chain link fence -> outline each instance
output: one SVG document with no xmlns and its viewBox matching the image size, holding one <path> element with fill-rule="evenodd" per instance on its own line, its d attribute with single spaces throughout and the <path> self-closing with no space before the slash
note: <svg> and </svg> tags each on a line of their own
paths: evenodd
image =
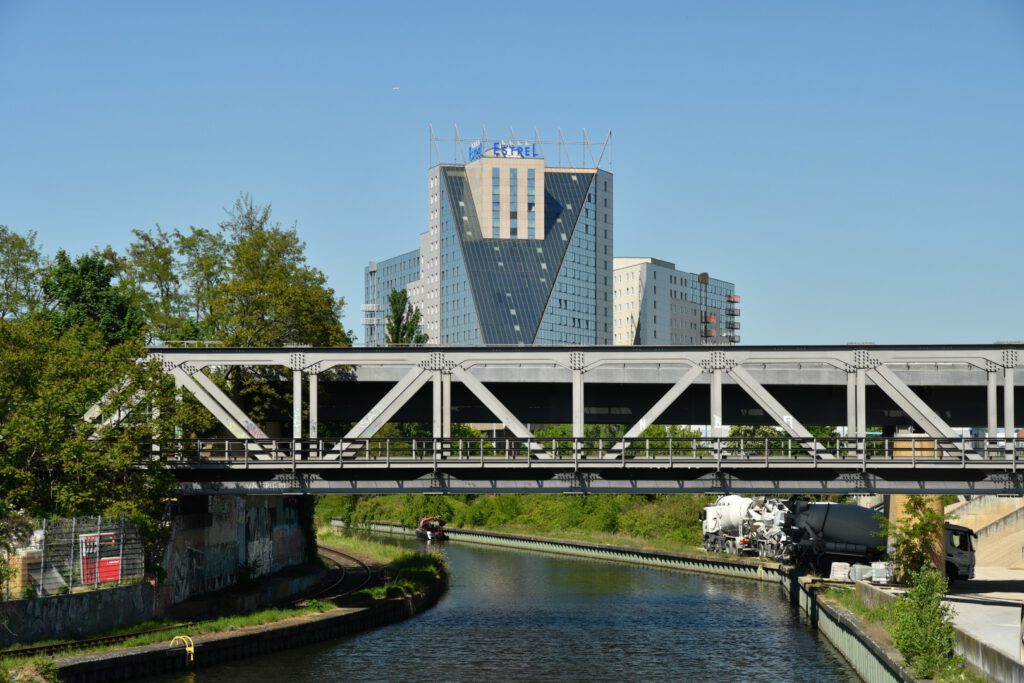
<svg viewBox="0 0 1024 683">
<path fill-rule="evenodd" d="M 140 535 L 134 525 L 122 518 L 78 517 L 52 520 L 38 520 L 29 541 L 16 549 L 7 559 L 10 569 L 10 577 L 0 592 L 5 599 L 12 599 L 65 594 L 114 585 L 139 582 L 144 576 L 144 550 Z"/>
</svg>

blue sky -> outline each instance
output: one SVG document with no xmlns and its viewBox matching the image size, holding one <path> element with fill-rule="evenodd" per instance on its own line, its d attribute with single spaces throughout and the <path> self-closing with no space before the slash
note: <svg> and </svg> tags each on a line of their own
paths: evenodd
<svg viewBox="0 0 1024 683">
<path fill-rule="evenodd" d="M 1024 338 L 1024 275 L 1019 265 L 1024 244 L 1024 2 L 984 1 L 577 3 L 376 3 L 40 2 L 0 0 L 0 222 L 19 232 L 36 230 L 47 253 L 127 246 L 133 228 L 215 226 L 241 191 L 273 206 L 276 220 L 297 227 L 313 263 L 348 302 L 345 323 L 359 335 L 364 265 L 415 248 L 427 217 L 428 124 L 447 135 L 455 124 L 465 133 L 540 130 L 543 138 L 614 132 L 616 254 L 651 255 L 734 282 L 743 298 L 742 340 L 754 344 L 987 342 Z"/>
</svg>

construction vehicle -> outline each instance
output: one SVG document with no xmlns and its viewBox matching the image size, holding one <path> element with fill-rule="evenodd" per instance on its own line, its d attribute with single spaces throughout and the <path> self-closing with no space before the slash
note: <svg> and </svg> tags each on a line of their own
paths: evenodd
<svg viewBox="0 0 1024 683">
<path fill-rule="evenodd" d="M 702 526 L 704 548 L 708 551 L 761 557 L 788 564 L 811 566 L 826 575 L 832 562 L 869 563 L 882 558 L 885 553 L 886 541 L 880 515 L 876 510 L 848 504 L 772 498 L 756 499 L 735 495 L 725 495 L 699 513 Z M 947 523 L 944 537 L 946 572 L 949 581 L 974 578 L 975 554 L 975 533 L 967 528 Z"/>
</svg>

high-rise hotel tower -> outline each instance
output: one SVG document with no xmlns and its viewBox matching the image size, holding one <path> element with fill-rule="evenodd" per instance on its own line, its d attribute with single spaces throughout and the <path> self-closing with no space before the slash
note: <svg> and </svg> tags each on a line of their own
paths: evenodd
<svg viewBox="0 0 1024 683">
<path fill-rule="evenodd" d="M 537 141 L 479 141 L 468 146 L 466 164 L 439 163 L 428 172 L 428 230 L 420 235 L 418 274 L 405 267 L 379 279 L 375 262 L 366 269 L 365 339 L 370 345 L 383 343 L 384 304 L 391 290 L 405 284 L 412 302 L 422 313 L 422 327 L 432 343 L 451 345 L 508 344 L 611 344 L 613 340 L 613 174 L 600 168 L 550 165 Z M 412 279 L 403 282 L 393 276 L 399 272 Z"/>
</svg>

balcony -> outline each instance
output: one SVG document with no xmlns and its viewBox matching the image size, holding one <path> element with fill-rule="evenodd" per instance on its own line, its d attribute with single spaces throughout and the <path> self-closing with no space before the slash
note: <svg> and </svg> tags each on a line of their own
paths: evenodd
<svg viewBox="0 0 1024 683">
<path fill-rule="evenodd" d="M 733 306 L 733 307 L 729 307 L 725 309 L 725 315 L 730 316 L 740 316 L 740 308 Z"/>
<path fill-rule="evenodd" d="M 707 328 L 702 331 L 702 337 L 709 338 L 717 337 L 717 330 L 714 328 Z"/>
<path fill-rule="evenodd" d="M 731 343 L 736 344 L 740 344 L 740 336 L 735 334 L 730 335 L 724 335 L 724 339 Z"/>
<path fill-rule="evenodd" d="M 382 306 L 378 304 L 374 303 L 364 304 L 360 306 L 360 311 L 366 313 L 378 312 L 382 310 Z"/>
<path fill-rule="evenodd" d="M 741 302 L 741 297 L 735 294 L 731 294 L 726 297 L 726 302 L 735 304 Z"/>
<path fill-rule="evenodd" d="M 736 330 L 740 329 L 740 321 L 730 320 L 725 322 L 725 327 L 729 330 Z"/>
<path fill-rule="evenodd" d="M 706 312 L 703 316 L 702 321 L 706 323 L 717 323 L 717 315 L 712 312 Z"/>
<path fill-rule="evenodd" d="M 382 326 L 385 324 L 385 320 L 382 318 L 371 317 L 369 318 L 363 318 L 361 322 L 362 325 L 368 327 Z"/>
</svg>

